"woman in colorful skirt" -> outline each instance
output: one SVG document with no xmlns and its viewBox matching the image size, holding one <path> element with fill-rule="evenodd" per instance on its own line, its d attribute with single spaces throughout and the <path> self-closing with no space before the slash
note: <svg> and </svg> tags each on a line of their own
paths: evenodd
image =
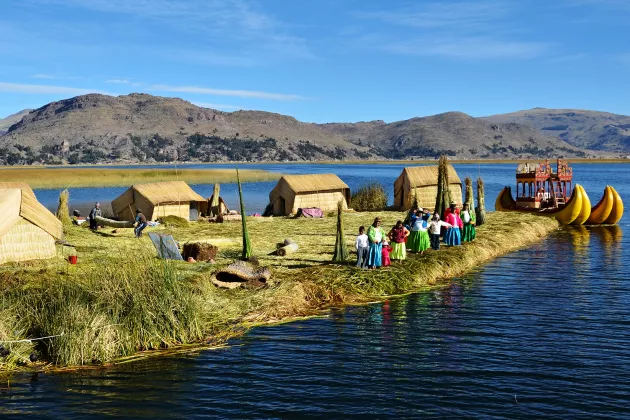
<svg viewBox="0 0 630 420">
<path fill-rule="evenodd" d="M 461 217 L 463 222 L 463 227 L 462 242 L 469 242 L 474 240 L 476 236 L 475 219 L 475 212 L 469 209 L 469 204 L 464 204 L 463 209 L 461 213 Z"/>
<path fill-rule="evenodd" d="M 403 225 L 402 221 L 400 219 L 396 224 L 391 230 L 388 235 L 390 239 L 392 250 L 390 256 L 390 260 L 398 260 L 403 261 L 406 257 L 406 239 L 410 233 Z"/>
<path fill-rule="evenodd" d="M 422 253 L 430 247 L 430 240 L 428 230 L 428 220 L 431 214 L 421 208 L 417 210 L 417 214 L 415 218 L 412 217 L 413 223 L 412 221 L 411 232 L 407 244 L 409 249 L 413 252 Z"/>
<path fill-rule="evenodd" d="M 381 219 L 377 217 L 369 228 L 367 233 L 369 242 L 368 259 L 368 265 L 370 269 L 374 269 L 382 265 L 382 242 L 385 236 L 385 234 L 381 226 Z"/>
<path fill-rule="evenodd" d="M 446 216 L 445 223 L 449 224 L 451 227 L 448 228 L 444 236 L 444 244 L 451 246 L 456 246 L 461 245 L 461 232 L 459 226 L 463 224 L 459 215 L 451 208 L 451 212 Z"/>
</svg>

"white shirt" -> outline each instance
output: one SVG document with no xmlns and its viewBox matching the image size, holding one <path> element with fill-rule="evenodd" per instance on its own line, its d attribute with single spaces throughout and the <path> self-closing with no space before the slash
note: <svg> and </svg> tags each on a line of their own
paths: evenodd
<svg viewBox="0 0 630 420">
<path fill-rule="evenodd" d="M 431 220 L 429 224 L 429 230 L 431 234 L 440 234 L 440 227 L 443 226 L 447 227 L 451 227 L 451 225 L 440 220 L 436 221 L 435 220 Z"/>
<path fill-rule="evenodd" d="M 356 239 L 355 246 L 357 249 L 360 248 L 364 248 L 368 247 L 368 236 L 365 234 L 360 234 L 362 235 L 358 235 Z"/>
<path fill-rule="evenodd" d="M 462 214 L 462 218 L 464 223 L 468 223 L 472 220 L 471 219 L 470 215 L 468 211 L 463 211 Z"/>
</svg>

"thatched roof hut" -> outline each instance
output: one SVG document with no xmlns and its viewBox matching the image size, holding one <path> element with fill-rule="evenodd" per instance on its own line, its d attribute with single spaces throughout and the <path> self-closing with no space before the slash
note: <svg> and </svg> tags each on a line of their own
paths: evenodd
<svg viewBox="0 0 630 420">
<path fill-rule="evenodd" d="M 51 212 L 38 202 L 33 192 L 27 184 L 12 184 L 13 188 L 0 188 L 0 240 L 0 263 L 23 261 L 52 258 L 56 255 L 55 241 L 62 238 L 63 234 L 62 224 Z M 0 183 L 3 187 L 10 183 Z"/>
<path fill-rule="evenodd" d="M 269 195 L 270 201 L 268 208 L 273 215 L 282 215 L 295 214 L 299 208 L 305 208 L 316 207 L 326 211 L 332 211 L 337 209 L 337 203 L 342 200 L 344 209 L 348 208 L 350 200 L 350 189 L 336 174 L 309 174 L 307 175 L 286 175 L 281 178 Z"/>
<path fill-rule="evenodd" d="M 419 207 L 432 209 L 435 205 L 437 193 L 438 166 L 417 166 L 405 168 L 394 183 L 394 206 L 404 210 L 408 210 L 412 204 L 414 194 L 416 195 Z M 450 188 L 453 200 L 460 205 L 462 204 L 462 183 L 453 166 L 448 164 L 448 172 Z"/>
<path fill-rule="evenodd" d="M 111 204 L 114 214 L 121 220 L 134 220 L 136 209 L 140 209 L 148 220 L 155 220 L 163 216 L 174 215 L 189 220 L 197 220 L 200 206 L 206 203 L 205 199 L 193 190 L 183 181 L 172 181 L 144 184 L 137 184 L 132 186 L 117 198 L 113 200 Z"/>
</svg>

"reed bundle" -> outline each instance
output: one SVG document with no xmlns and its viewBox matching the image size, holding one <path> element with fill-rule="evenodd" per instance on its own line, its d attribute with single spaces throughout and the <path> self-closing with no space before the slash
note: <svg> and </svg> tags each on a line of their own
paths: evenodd
<svg viewBox="0 0 630 420">
<path fill-rule="evenodd" d="M 337 223 L 335 245 L 332 261 L 336 263 L 343 263 L 347 261 L 349 256 L 349 252 L 344 232 L 344 220 L 343 203 L 341 200 L 338 202 L 337 213 Z"/>
<path fill-rule="evenodd" d="M 64 189 L 64 190 L 60 192 L 57 211 L 56 212 L 56 217 L 61 221 L 64 226 L 70 225 L 72 222 L 70 215 L 69 208 L 69 193 L 68 189 Z"/>
<path fill-rule="evenodd" d="M 477 181 L 477 202 L 478 206 L 475 208 L 476 224 L 478 227 L 486 223 L 485 197 L 484 196 L 484 183 L 482 178 L 478 176 Z"/>
</svg>

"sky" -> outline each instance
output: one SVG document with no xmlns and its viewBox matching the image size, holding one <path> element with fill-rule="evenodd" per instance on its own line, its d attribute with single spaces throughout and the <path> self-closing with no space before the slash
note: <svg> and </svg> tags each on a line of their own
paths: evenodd
<svg viewBox="0 0 630 420">
<path fill-rule="evenodd" d="M 290 115 L 307 122 L 395 121 L 453 111 L 482 116 L 540 107 L 589 109 L 630 115 L 630 0 L 488 0 L 482 1 L 258 0 L 0 0 L 0 118 L 26 108 L 36 108 L 57 100 L 89 93 L 120 95 L 136 92 L 182 98 L 200 106 L 229 111 L 242 109 L 270 111 Z"/>
</svg>

